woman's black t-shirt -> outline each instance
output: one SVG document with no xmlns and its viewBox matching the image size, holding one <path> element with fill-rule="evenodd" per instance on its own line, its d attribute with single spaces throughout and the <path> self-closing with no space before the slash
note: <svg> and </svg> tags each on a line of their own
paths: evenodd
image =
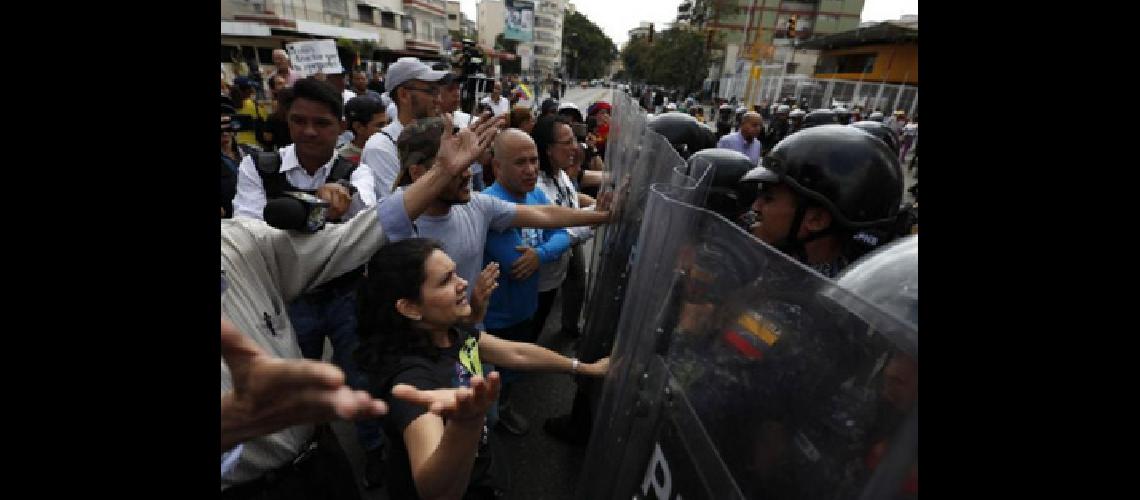
<svg viewBox="0 0 1140 500">
<path fill-rule="evenodd" d="M 471 379 L 474 375 L 485 376 L 479 357 L 478 342 L 480 332 L 475 329 L 452 327 L 453 341 L 451 347 L 439 350 L 440 354 L 436 359 L 420 354 L 407 354 L 400 357 L 394 374 L 385 385 L 383 398 L 389 405 L 389 414 L 383 418 L 385 431 L 391 444 L 386 477 L 390 498 L 418 499 L 412 475 L 403 433 L 407 426 L 417 418 L 427 412 L 426 408 L 391 397 L 391 388 L 397 384 L 407 384 L 423 390 L 463 387 L 469 387 Z M 468 487 L 468 493 L 485 492 L 490 488 L 507 489 L 496 478 L 492 449 L 486 424 L 484 424 Z"/>
</svg>

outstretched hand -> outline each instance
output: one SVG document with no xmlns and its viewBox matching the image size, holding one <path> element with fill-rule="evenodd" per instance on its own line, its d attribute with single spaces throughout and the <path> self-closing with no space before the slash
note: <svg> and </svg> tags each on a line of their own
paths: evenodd
<svg viewBox="0 0 1140 500">
<path fill-rule="evenodd" d="M 448 113 L 443 116 L 444 124 L 437 160 L 451 176 L 458 176 L 475 162 L 483 151 L 490 147 L 495 136 L 504 122 L 506 115 L 482 119 L 472 127 L 455 130 L 452 124 L 452 115 Z"/>
<path fill-rule="evenodd" d="M 410 403 L 426 407 L 428 411 L 450 420 L 470 420 L 482 418 L 498 397 L 501 383 L 499 372 L 492 372 L 485 378 L 477 375 L 471 379 L 470 388 L 420 390 L 406 384 L 396 384 L 392 390 L 392 396 Z"/>
<path fill-rule="evenodd" d="M 222 355 L 232 376 L 233 390 L 222 395 L 222 428 L 221 449 L 226 450 L 243 441 L 296 425 L 320 423 L 336 419 L 357 419 L 383 416 L 387 411 L 387 405 L 382 401 L 374 399 L 365 391 L 355 391 L 345 385 L 345 377 L 342 371 L 331 364 L 309 360 L 287 360 L 269 356 L 224 318 L 221 321 L 221 341 Z"/>
<path fill-rule="evenodd" d="M 482 270 L 478 278 L 472 293 L 472 304 L 473 308 L 481 309 L 485 308 L 493 292 L 498 286 L 498 279 L 500 275 L 500 267 L 498 262 L 491 262 Z"/>
</svg>

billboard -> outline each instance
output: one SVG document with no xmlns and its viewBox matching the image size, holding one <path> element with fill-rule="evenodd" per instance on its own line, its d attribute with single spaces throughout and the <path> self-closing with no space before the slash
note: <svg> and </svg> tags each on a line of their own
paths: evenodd
<svg viewBox="0 0 1140 500">
<path fill-rule="evenodd" d="M 521 42 L 531 42 L 533 39 L 534 15 L 534 2 L 530 0 L 505 0 L 506 16 L 504 32 L 504 37 L 509 40 L 515 40 Z"/>
</svg>

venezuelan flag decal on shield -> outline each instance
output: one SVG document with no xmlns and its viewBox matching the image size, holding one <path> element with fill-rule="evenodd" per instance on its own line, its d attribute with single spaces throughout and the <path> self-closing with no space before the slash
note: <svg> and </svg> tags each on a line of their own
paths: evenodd
<svg viewBox="0 0 1140 500">
<path fill-rule="evenodd" d="M 762 359 L 764 355 L 779 338 L 780 334 L 758 316 L 750 312 L 745 312 L 738 317 L 736 322 L 723 331 L 723 339 L 745 356 L 754 359 Z"/>
</svg>

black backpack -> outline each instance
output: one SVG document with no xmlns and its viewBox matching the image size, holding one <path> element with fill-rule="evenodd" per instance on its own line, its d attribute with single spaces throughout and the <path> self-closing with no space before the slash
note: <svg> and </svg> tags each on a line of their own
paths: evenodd
<svg viewBox="0 0 1140 500">
<path fill-rule="evenodd" d="M 257 152 L 250 155 L 261 178 L 267 200 L 282 197 L 286 191 L 298 191 L 310 194 L 315 194 L 315 190 L 298 189 L 289 182 L 284 173 L 280 172 L 281 158 L 279 153 L 275 151 L 269 152 Z M 341 180 L 347 180 L 358 166 L 338 154 L 325 183 L 334 183 Z"/>
</svg>

